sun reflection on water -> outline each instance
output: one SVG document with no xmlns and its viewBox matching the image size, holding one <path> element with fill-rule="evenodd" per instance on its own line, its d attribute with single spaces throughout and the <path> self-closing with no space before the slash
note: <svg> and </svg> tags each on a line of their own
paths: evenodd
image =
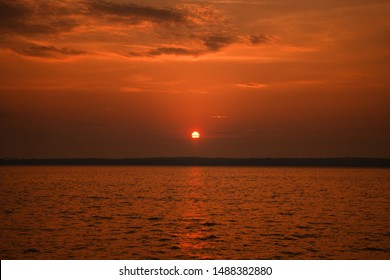
<svg viewBox="0 0 390 280">
<path fill-rule="evenodd" d="M 215 224 L 210 222 L 211 218 L 205 207 L 205 201 L 208 199 L 205 193 L 204 174 L 204 170 L 200 167 L 192 167 L 188 169 L 188 183 L 183 190 L 183 211 L 181 217 L 177 234 L 180 249 L 190 258 L 203 259 L 211 259 L 212 257 L 210 251 L 213 247 L 213 236 L 210 232 L 210 225 Z"/>
</svg>

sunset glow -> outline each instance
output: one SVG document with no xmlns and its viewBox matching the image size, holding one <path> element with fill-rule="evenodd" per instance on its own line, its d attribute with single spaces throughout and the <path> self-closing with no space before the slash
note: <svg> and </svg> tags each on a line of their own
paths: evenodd
<svg viewBox="0 0 390 280">
<path fill-rule="evenodd" d="M 343 156 L 390 157 L 390 132 L 388 128 L 390 96 L 389 69 L 390 42 L 389 1 L 380 0 L 368 1 L 344 0 L 319 1 L 295 0 L 255 1 L 105 0 L 69 0 L 65 1 L 23 0 L 0 0 L 0 122 L 1 134 L 0 157 L 114 157 L 185 156 L 193 154 L 184 133 L 195 124 L 207 132 L 207 144 L 197 150 L 198 156 L 219 157 L 322 157 Z"/>
</svg>

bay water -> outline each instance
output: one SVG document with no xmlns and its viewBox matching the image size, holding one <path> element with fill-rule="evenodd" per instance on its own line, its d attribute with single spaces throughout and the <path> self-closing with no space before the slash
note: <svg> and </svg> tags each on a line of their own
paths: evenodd
<svg viewBox="0 0 390 280">
<path fill-rule="evenodd" d="M 218 167 L 81 166 L 4 166 L 0 168 L 0 259 L 337 259 L 390 259 L 390 169 L 381 168 Z"/>
</svg>

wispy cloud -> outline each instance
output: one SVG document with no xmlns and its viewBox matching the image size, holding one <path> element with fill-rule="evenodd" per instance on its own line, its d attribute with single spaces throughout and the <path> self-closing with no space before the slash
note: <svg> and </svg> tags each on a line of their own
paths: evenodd
<svg viewBox="0 0 390 280">
<path fill-rule="evenodd" d="M 237 87 L 251 89 L 258 89 L 267 87 L 267 85 L 266 84 L 258 83 L 238 83 L 240 84 L 235 84 Z"/>
<path fill-rule="evenodd" d="M 48 46 L 42 45 L 33 44 L 19 48 L 14 48 L 13 50 L 18 53 L 27 56 L 46 58 L 57 58 L 55 59 L 64 58 L 70 56 L 75 56 L 87 54 L 85 51 L 68 48 L 58 48 L 54 46 Z"/>
<path fill-rule="evenodd" d="M 167 9 L 157 8 L 149 6 L 144 6 L 138 5 L 131 3 L 119 3 L 111 1 L 95 1 L 88 1 L 87 5 L 91 13 L 97 13 L 100 15 L 114 16 L 116 20 L 120 19 L 125 21 L 130 24 L 135 24 L 144 21 L 149 21 L 154 22 L 159 24 L 164 23 L 182 23 L 186 21 L 185 14 L 179 10 L 173 9 Z"/>
<path fill-rule="evenodd" d="M 208 50 L 213 51 L 218 51 L 227 46 L 235 42 L 236 39 L 232 36 L 226 35 L 220 35 L 216 34 L 218 35 L 214 35 L 204 38 L 203 41 Z"/>
<path fill-rule="evenodd" d="M 148 52 L 148 55 L 154 56 L 165 55 L 181 55 L 188 56 L 188 55 L 192 56 L 196 56 L 202 54 L 202 50 L 193 49 L 189 49 L 177 47 L 160 47 L 162 48 L 157 48 Z"/>
<path fill-rule="evenodd" d="M 248 38 L 249 42 L 254 45 L 262 44 L 267 43 L 269 43 L 271 41 L 271 37 L 267 35 L 263 34 L 259 34 L 261 35 L 249 35 Z"/>
</svg>

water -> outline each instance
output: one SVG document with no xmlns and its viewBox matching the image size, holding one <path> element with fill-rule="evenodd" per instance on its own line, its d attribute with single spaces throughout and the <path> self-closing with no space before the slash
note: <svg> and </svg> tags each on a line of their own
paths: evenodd
<svg viewBox="0 0 390 280">
<path fill-rule="evenodd" d="M 224 167 L 42 167 L 0 167 L 1 224 L 0 239 L 0 259 L 390 259 L 390 169 L 304 168 Z"/>
</svg>

